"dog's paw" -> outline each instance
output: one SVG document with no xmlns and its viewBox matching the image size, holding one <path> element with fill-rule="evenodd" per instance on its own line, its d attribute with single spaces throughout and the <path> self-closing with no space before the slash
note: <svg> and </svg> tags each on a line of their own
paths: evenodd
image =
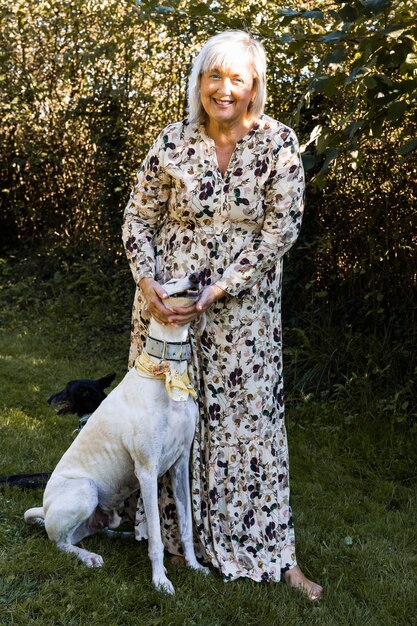
<svg viewBox="0 0 417 626">
<path fill-rule="evenodd" d="M 83 562 L 89 567 L 95 568 L 103 566 L 104 562 L 103 558 L 99 555 L 94 553 L 89 553 L 88 555 L 83 558 Z"/>
<path fill-rule="evenodd" d="M 201 573 L 201 574 L 208 575 L 210 572 L 209 568 L 202 566 L 201 564 L 196 561 L 195 562 L 189 563 L 187 563 L 187 567 L 188 567 L 192 569 Z"/>
<path fill-rule="evenodd" d="M 153 578 L 153 583 L 155 587 L 158 591 L 160 591 L 173 595 L 175 594 L 175 590 L 173 585 L 167 577 L 162 575 L 157 578 Z"/>
</svg>

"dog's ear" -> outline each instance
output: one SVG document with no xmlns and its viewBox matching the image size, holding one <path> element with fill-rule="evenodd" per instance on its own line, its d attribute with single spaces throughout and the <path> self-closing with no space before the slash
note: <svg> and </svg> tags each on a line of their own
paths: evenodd
<svg viewBox="0 0 417 626">
<path fill-rule="evenodd" d="M 103 389 L 104 389 L 111 385 L 111 384 L 114 380 L 116 376 L 115 372 L 101 378 L 97 380 L 97 384 Z"/>
</svg>

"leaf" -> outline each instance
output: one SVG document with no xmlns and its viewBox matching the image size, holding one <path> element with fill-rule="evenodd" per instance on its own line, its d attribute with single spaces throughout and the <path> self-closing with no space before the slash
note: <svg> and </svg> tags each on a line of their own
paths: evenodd
<svg viewBox="0 0 417 626">
<path fill-rule="evenodd" d="M 369 89 L 375 89 L 378 85 L 377 81 L 375 79 L 372 75 L 367 75 L 363 80 L 363 84 Z"/>
<path fill-rule="evenodd" d="M 324 18 L 324 14 L 323 11 L 319 10 L 306 10 L 308 11 L 304 11 L 301 15 L 302 18 L 311 19 L 320 19 Z"/>
<path fill-rule="evenodd" d="M 300 50 L 304 49 L 305 45 L 305 41 L 304 39 L 300 39 L 294 41 L 290 43 L 287 49 L 288 53 L 292 54 L 297 52 Z"/>
<path fill-rule="evenodd" d="M 318 161 L 315 155 L 314 155 L 310 153 L 303 153 L 302 155 L 302 159 L 303 165 L 306 171 L 308 171 L 314 168 Z"/>
<path fill-rule="evenodd" d="M 392 4 L 392 0 L 361 0 L 361 4 L 362 4 L 364 8 L 369 9 L 376 15 L 382 12 L 387 8 L 389 8 Z"/>
<path fill-rule="evenodd" d="M 417 66 L 417 54 L 413 52 L 412 52 L 408 54 L 404 62 L 406 64 L 414 67 Z"/>
<path fill-rule="evenodd" d="M 383 129 L 383 125 L 381 120 L 373 120 L 370 125 L 369 131 L 369 135 L 374 138 L 380 138 L 382 135 Z"/>
<path fill-rule="evenodd" d="M 190 15 L 198 16 L 202 16 L 209 15 L 210 13 L 210 9 L 208 5 L 204 3 L 200 3 L 196 4 L 190 3 L 189 10 Z"/>
<path fill-rule="evenodd" d="M 387 112 L 386 119 L 390 121 L 398 120 L 403 117 L 404 114 L 407 110 L 409 106 L 405 100 L 399 100 L 390 104 Z"/>
<path fill-rule="evenodd" d="M 290 43 L 294 42 L 294 37 L 292 34 L 288 33 L 283 33 L 280 38 L 280 40 L 284 43 Z"/>
<path fill-rule="evenodd" d="M 389 29 L 386 29 L 388 38 L 395 39 L 397 39 L 408 29 L 404 28 L 400 28 L 396 27 L 395 29 L 390 31 Z"/>
<path fill-rule="evenodd" d="M 336 75 L 328 76 L 324 75 L 320 75 L 312 78 L 311 85 L 312 90 L 318 93 L 326 95 L 328 97 L 332 97 L 336 91 L 340 81 L 340 75 Z"/>
<path fill-rule="evenodd" d="M 321 135 L 323 127 L 321 126 L 323 125 L 316 125 L 312 131 L 309 138 L 308 144 L 312 143 L 314 141 Z"/>
<path fill-rule="evenodd" d="M 155 8 L 156 12 L 160 14 L 166 14 L 175 12 L 175 10 L 173 7 L 169 6 L 164 6 L 162 5 Z"/>
<path fill-rule="evenodd" d="M 289 16 L 285 16 L 281 18 L 280 22 L 280 26 L 283 27 L 287 26 L 287 25 L 291 24 L 296 16 L 291 15 Z"/>
<path fill-rule="evenodd" d="M 359 11 L 356 7 L 347 5 L 343 6 L 338 12 L 339 16 L 345 21 L 349 22 L 353 22 L 357 19 L 359 15 Z"/>
<path fill-rule="evenodd" d="M 411 138 L 399 147 L 398 152 L 402 155 L 406 155 L 408 154 L 417 148 L 417 138 Z"/>
<path fill-rule="evenodd" d="M 299 11 L 293 10 L 295 9 L 285 8 L 281 8 L 283 9 L 278 9 L 277 13 L 280 15 L 289 16 L 294 17 L 299 15 L 300 14 Z"/>
<path fill-rule="evenodd" d="M 336 30 L 319 37 L 319 41 L 322 41 L 326 43 L 331 43 L 339 41 L 346 39 L 346 33 L 342 31 Z"/>
<path fill-rule="evenodd" d="M 364 67 L 356 67 L 350 74 L 347 80 L 347 83 L 350 83 L 364 75 L 368 74 L 368 69 Z"/>
<path fill-rule="evenodd" d="M 347 54 L 347 52 L 344 48 L 338 47 L 340 48 L 336 48 L 329 53 L 323 60 L 323 64 L 328 65 L 335 64 L 339 64 L 343 62 L 346 58 Z"/>
<path fill-rule="evenodd" d="M 326 154 L 324 162 L 321 169 L 321 172 L 327 172 L 329 168 L 329 164 L 337 158 L 338 154 L 338 149 L 334 147 L 330 147 L 326 149 Z"/>
<path fill-rule="evenodd" d="M 321 155 L 324 153 L 326 153 L 329 147 L 330 139 L 330 133 L 328 129 L 323 129 L 322 133 L 321 134 L 318 138 L 316 142 L 316 149 L 317 153 Z"/>
<path fill-rule="evenodd" d="M 322 190 L 325 188 L 327 180 L 327 176 L 324 172 L 320 171 L 312 180 L 312 184 L 317 188 L 320 190 Z"/>
<path fill-rule="evenodd" d="M 344 133 L 348 135 L 352 138 L 356 133 L 357 131 L 361 129 L 364 123 L 364 119 L 358 119 L 354 121 L 349 123 L 343 130 Z"/>
</svg>

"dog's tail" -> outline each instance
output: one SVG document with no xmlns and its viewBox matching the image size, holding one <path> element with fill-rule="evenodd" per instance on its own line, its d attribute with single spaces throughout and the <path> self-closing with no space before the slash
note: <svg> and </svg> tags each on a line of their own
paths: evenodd
<svg viewBox="0 0 417 626">
<path fill-rule="evenodd" d="M 24 518 L 25 522 L 29 524 L 33 524 L 37 523 L 40 524 L 44 524 L 44 512 L 43 507 L 35 507 L 37 508 L 32 508 L 27 510 L 24 514 Z"/>
</svg>

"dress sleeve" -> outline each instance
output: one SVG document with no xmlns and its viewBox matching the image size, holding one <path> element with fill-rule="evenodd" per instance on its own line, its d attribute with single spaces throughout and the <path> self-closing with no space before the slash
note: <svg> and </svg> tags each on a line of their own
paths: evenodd
<svg viewBox="0 0 417 626">
<path fill-rule="evenodd" d="M 224 271 L 222 277 L 215 283 L 221 288 L 232 296 L 238 296 L 242 292 L 254 286 L 266 272 L 270 270 L 294 243 L 300 231 L 304 202 L 304 191 L 305 187 L 304 174 L 297 137 L 292 130 L 288 130 L 287 136 L 276 145 L 273 150 L 274 163 L 264 189 L 265 214 L 262 230 L 242 249 L 233 262 Z"/>
<path fill-rule="evenodd" d="M 137 175 L 137 179 L 124 213 L 124 219 L 122 231 L 123 242 L 135 282 L 137 286 L 143 277 L 154 277 L 155 271 L 154 239 L 165 211 L 171 188 L 171 180 L 162 165 L 166 140 L 166 134 L 163 130 L 147 155 Z"/>
</svg>

